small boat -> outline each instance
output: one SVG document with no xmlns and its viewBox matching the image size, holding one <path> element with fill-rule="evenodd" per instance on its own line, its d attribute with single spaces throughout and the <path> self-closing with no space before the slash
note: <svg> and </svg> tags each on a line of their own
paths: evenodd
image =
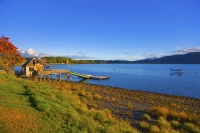
<svg viewBox="0 0 200 133">
<path fill-rule="evenodd" d="M 175 73 L 184 73 L 184 70 L 179 68 L 180 69 L 171 69 L 171 68 L 169 69 Z"/>
</svg>

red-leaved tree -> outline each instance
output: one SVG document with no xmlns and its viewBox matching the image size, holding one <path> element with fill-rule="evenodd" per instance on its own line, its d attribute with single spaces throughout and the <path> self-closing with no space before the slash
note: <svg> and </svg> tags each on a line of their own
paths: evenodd
<svg viewBox="0 0 200 133">
<path fill-rule="evenodd" d="M 14 46 L 10 41 L 9 43 L 9 38 L 2 35 L 2 37 L 0 39 L 0 67 L 4 69 L 7 73 L 7 74 L 11 74 L 12 73 L 14 69 L 14 65 L 18 64 L 22 62 L 22 58 L 17 49 L 18 49 L 18 48 Z"/>
</svg>

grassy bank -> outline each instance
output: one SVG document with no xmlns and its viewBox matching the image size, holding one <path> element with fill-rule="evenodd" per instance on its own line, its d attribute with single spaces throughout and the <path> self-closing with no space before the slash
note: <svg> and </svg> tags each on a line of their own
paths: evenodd
<svg viewBox="0 0 200 133">
<path fill-rule="evenodd" d="M 62 81 L 46 81 L 42 82 L 19 79 L 1 74 L 0 75 L 0 132 L 93 132 L 134 132 L 139 132 L 138 129 L 142 132 L 179 132 L 183 133 L 188 132 L 200 132 L 200 100 L 192 98 L 182 97 L 139 91 L 134 91 L 123 89 L 104 86 Z"/>
<path fill-rule="evenodd" d="M 25 80 L 17 78 L 3 74 L 0 74 L 0 132 L 16 133 L 21 132 L 60 132 L 92 132 L 90 133 L 99 132 L 136 132 L 138 131 L 131 127 L 129 123 L 125 122 L 125 121 L 114 118 L 109 110 L 103 110 L 101 111 L 93 109 L 88 110 L 87 105 L 80 100 L 78 95 L 73 93 L 70 89 L 65 89 L 68 87 L 58 85 L 57 82 L 51 84 Z"/>
</svg>

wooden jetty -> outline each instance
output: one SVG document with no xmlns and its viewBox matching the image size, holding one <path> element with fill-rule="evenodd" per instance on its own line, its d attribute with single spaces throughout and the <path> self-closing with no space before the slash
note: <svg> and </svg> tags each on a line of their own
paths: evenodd
<svg viewBox="0 0 200 133">
<path fill-rule="evenodd" d="M 106 79 L 110 79 L 110 77 L 106 76 L 92 76 L 92 75 L 88 77 L 91 79 L 97 79 L 101 80 Z"/>
<path fill-rule="evenodd" d="M 72 75 L 75 75 L 82 78 L 91 79 L 97 79 L 101 80 L 105 79 L 109 79 L 111 77 L 105 76 L 94 76 L 85 74 L 81 74 L 76 72 L 71 72 Z"/>
</svg>

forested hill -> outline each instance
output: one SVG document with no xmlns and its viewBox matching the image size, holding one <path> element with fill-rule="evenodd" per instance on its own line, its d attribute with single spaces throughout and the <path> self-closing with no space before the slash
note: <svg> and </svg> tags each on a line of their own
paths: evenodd
<svg viewBox="0 0 200 133">
<path fill-rule="evenodd" d="M 187 54 L 181 55 L 177 55 L 167 56 L 160 58 L 159 58 L 152 60 L 146 60 L 134 61 L 131 63 L 140 63 L 155 64 L 200 64 L 200 52 L 192 52 Z"/>
</svg>

